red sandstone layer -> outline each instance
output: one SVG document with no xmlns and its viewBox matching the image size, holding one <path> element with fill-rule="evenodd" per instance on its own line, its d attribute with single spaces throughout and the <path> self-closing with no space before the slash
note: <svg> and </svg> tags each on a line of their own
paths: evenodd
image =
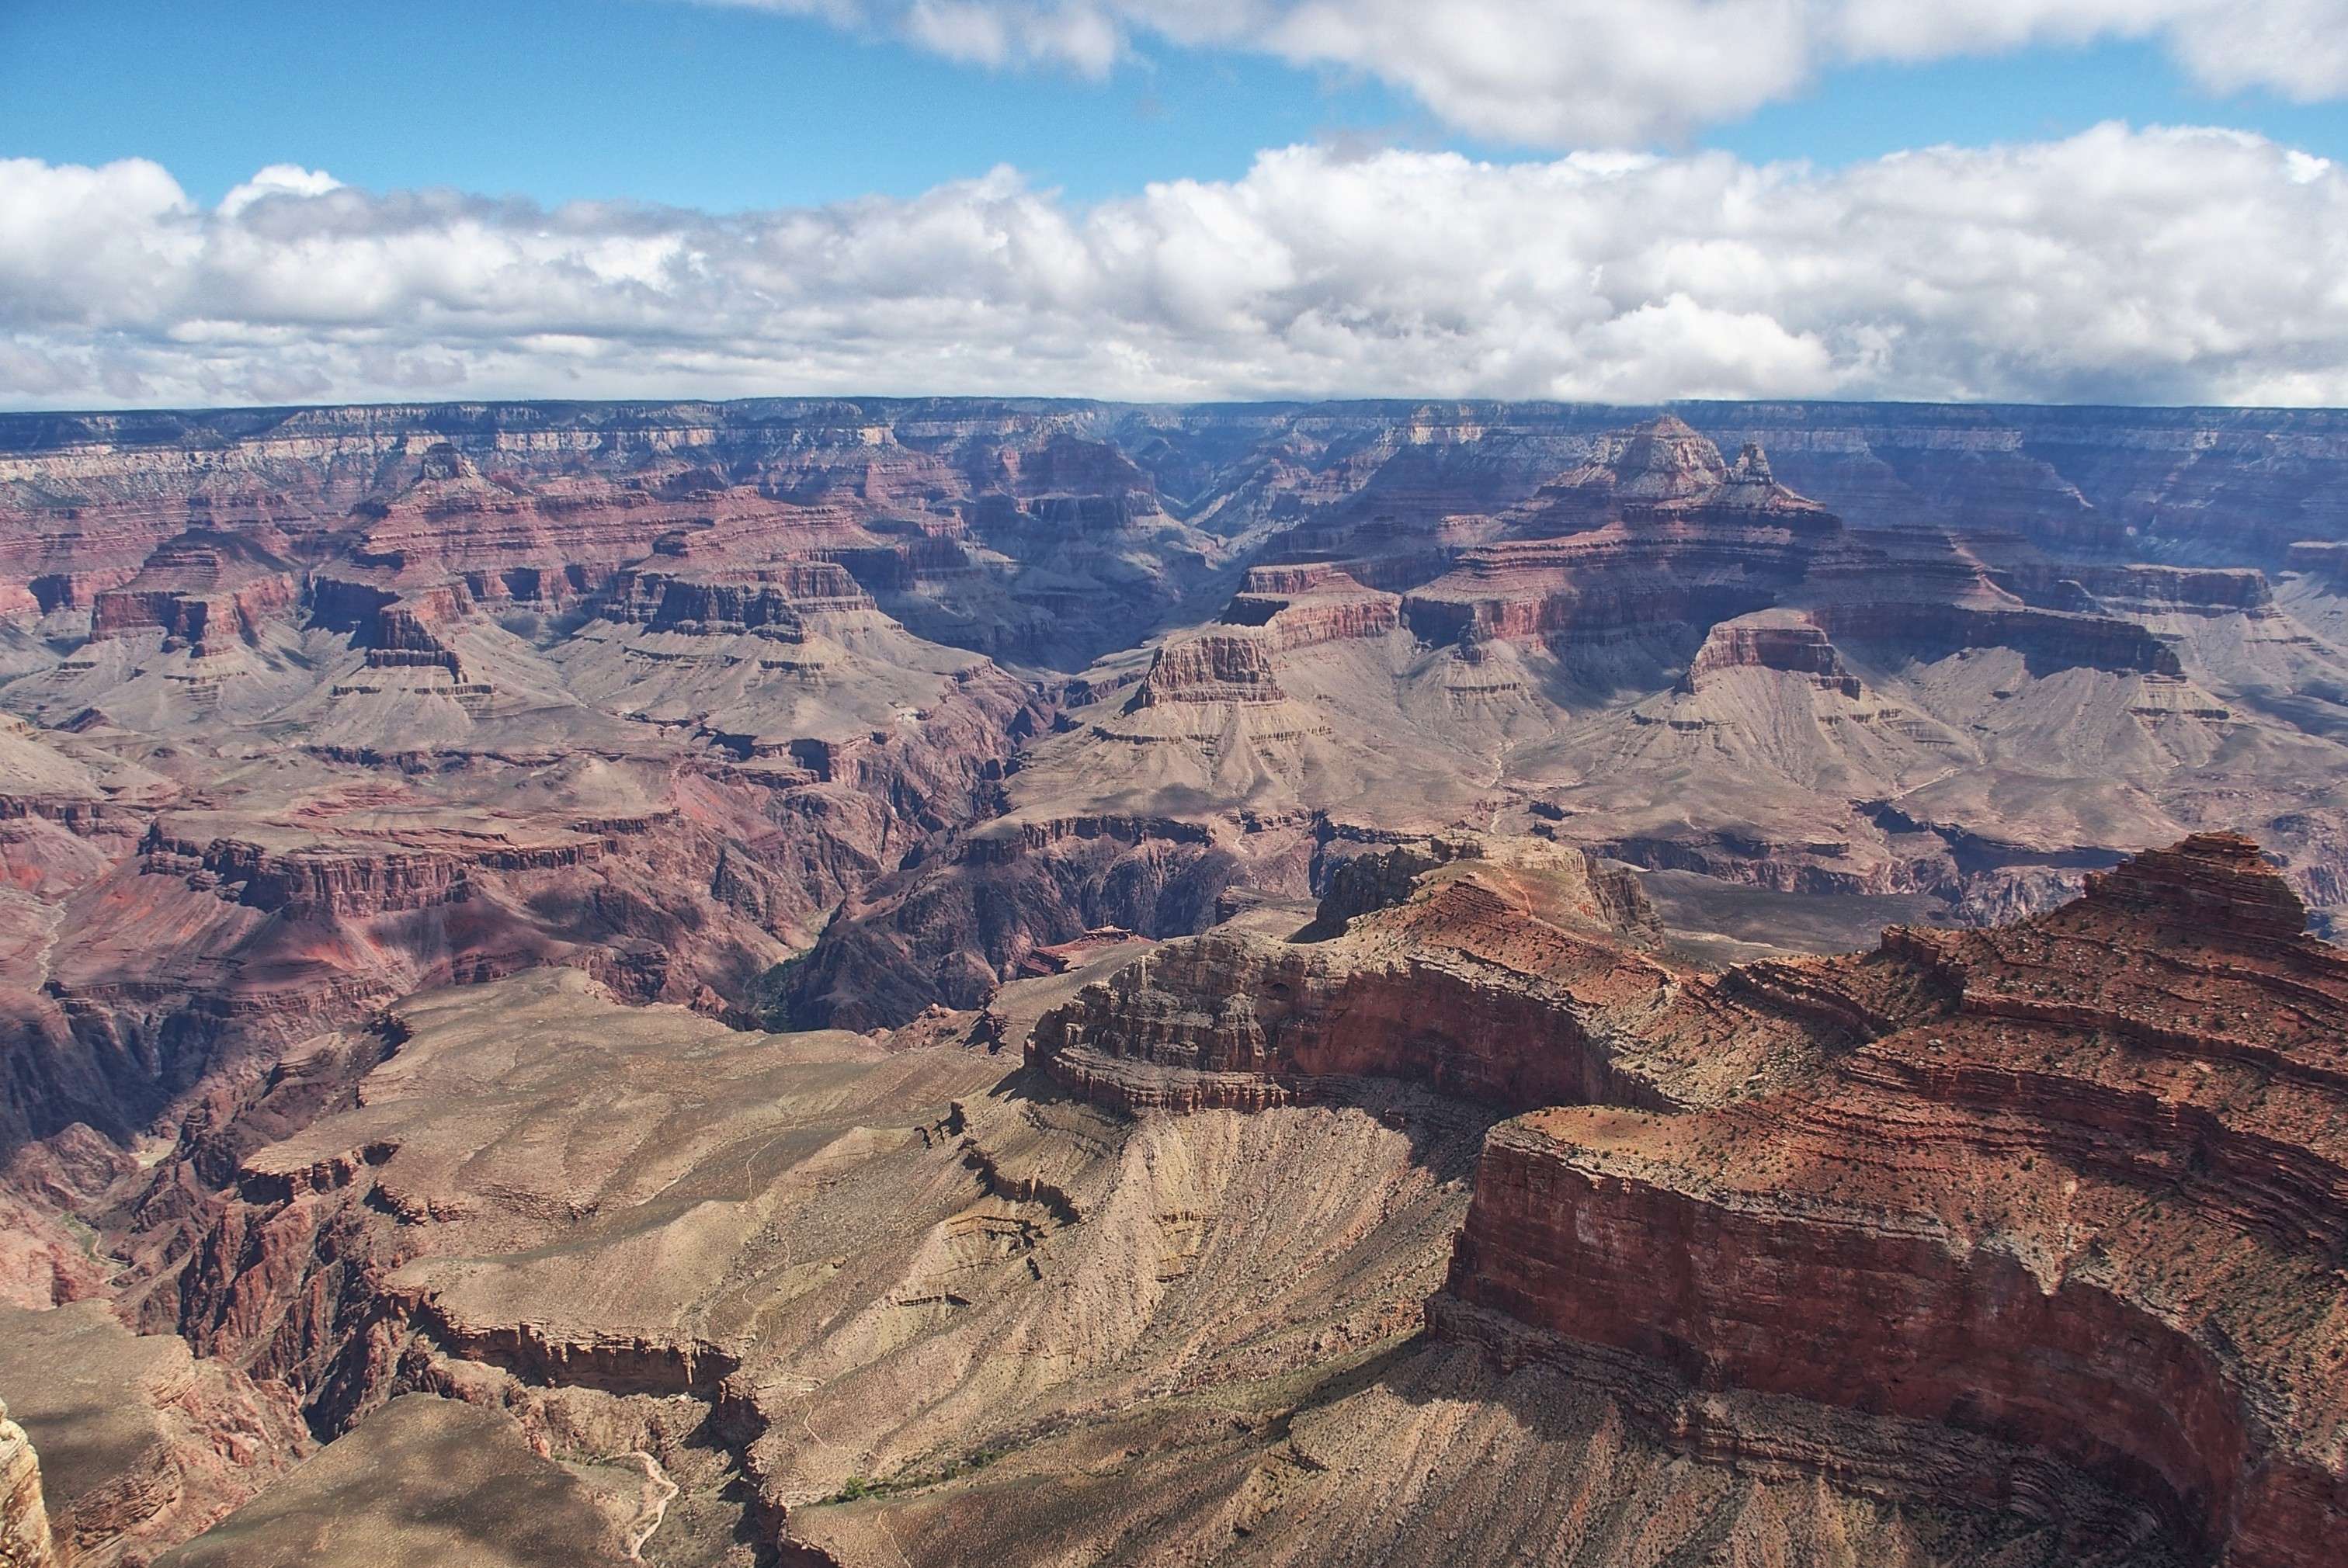
<svg viewBox="0 0 2348 1568">
<path fill-rule="evenodd" d="M 2348 1228 L 2348 1170 L 2338 1042 L 2348 1021 L 2348 960 L 2301 936 L 2298 903 L 2242 840 L 2208 835 L 2138 857 L 2053 915 L 1982 933 L 1890 932 L 1880 954 L 1810 968 L 1811 985 L 1831 995 L 1901 969 L 1948 999 L 1787 1090 L 1684 1116 L 1602 1109 L 1540 1111 L 1495 1132 L 1453 1264 L 1452 1292 L 1554 1333 L 1657 1358 L 1692 1378 L 1991 1433 L 2044 1447 L 2137 1494 L 2231 1564 L 2326 1562 L 2347 1522 L 2348 1310 L 2333 1273 Z"/>
</svg>

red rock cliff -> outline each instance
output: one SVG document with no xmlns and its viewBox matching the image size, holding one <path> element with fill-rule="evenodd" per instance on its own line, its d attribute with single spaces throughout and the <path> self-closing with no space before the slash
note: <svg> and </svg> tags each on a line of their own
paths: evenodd
<svg viewBox="0 0 2348 1568">
<path fill-rule="evenodd" d="M 1489 1143 L 1448 1286 L 1457 1296 L 1575 1340 L 1618 1348 L 1671 1365 L 1687 1378 L 1967 1429 L 2044 1447 L 2146 1501 L 2181 1535 L 2242 1566 L 2337 1561 L 2347 1518 L 2347 1307 L 2333 1273 L 2348 1234 L 2347 960 L 2302 935 L 2298 902 L 2243 839 L 2199 835 L 2097 879 L 2085 898 L 2025 924 L 1980 932 L 1891 931 L 1879 954 L 1813 967 L 1810 982 L 1823 994 L 1879 984 L 1881 972 L 1912 971 L 1950 1001 L 1890 1026 L 1800 1085 L 1682 1117 L 1599 1108 L 1541 1111 L 1499 1129 Z"/>
</svg>

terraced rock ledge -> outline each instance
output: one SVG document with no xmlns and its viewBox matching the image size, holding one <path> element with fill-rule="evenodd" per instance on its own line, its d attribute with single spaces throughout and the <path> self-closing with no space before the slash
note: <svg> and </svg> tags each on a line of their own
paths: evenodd
<svg viewBox="0 0 2348 1568">
<path fill-rule="evenodd" d="M 2348 1308 L 2339 1273 L 2347 1227 L 2348 958 L 2303 935 L 2299 901 L 2244 838 L 2199 834 L 2092 879 L 2085 897 L 2018 925 L 1964 933 L 1892 928 L 1874 954 L 1803 965 L 1815 995 L 1872 1009 L 1890 990 L 1906 999 L 1800 1082 L 1681 1115 L 1611 1106 L 1543 1108 L 1498 1127 L 1488 1141 L 1447 1286 L 1449 1296 L 1577 1343 L 1633 1353 L 1700 1389 L 1746 1390 L 2026 1444 L 2060 1457 L 2144 1504 L 2187 1550 L 2242 1568 L 2335 1560 L 2348 1511 Z"/>
</svg>

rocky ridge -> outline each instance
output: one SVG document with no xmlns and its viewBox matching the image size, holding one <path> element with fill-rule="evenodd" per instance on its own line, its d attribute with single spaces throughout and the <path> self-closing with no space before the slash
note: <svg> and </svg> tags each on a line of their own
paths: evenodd
<svg viewBox="0 0 2348 1568">
<path fill-rule="evenodd" d="M 1876 955 L 1815 965 L 1808 983 L 1826 998 L 1878 1013 L 1860 1044 L 1802 1086 L 1681 1118 L 1614 1111 L 1540 1111 L 1494 1133 L 1451 1274 L 1451 1294 L 1575 1340 L 1619 1347 L 1663 1363 L 1692 1384 L 1732 1386 L 2013 1438 L 2057 1453 L 2142 1498 L 2171 1532 L 2239 1564 L 2305 1561 L 2348 1512 L 2342 1479 L 2339 1291 L 2330 1281 L 2346 1186 L 2329 1147 L 2341 1081 L 2331 1064 L 2348 977 L 2337 953 L 2305 938 L 2298 901 L 2244 840 L 2204 835 L 2094 879 L 2085 898 L 2020 925 L 1972 933 L 1890 931 Z M 1916 999 L 1888 1014 L 1874 1004 L 1892 984 Z"/>
<path fill-rule="evenodd" d="M 1977 931 L 1889 930 L 1873 955 L 1734 969 L 1718 980 L 1661 980 L 1645 993 L 1583 971 L 1546 1004 L 1569 1049 L 1517 1033 L 1500 1054 L 1518 1070 L 1563 1058 L 1570 1071 L 1535 1084 L 1464 1073 L 1442 1048 L 1400 1063 L 1379 1053 L 1394 1027 L 1353 996 L 1343 1008 L 1351 1071 L 1433 1081 L 1498 1107 L 1543 1104 L 1491 1133 L 1432 1326 L 1509 1364 L 1566 1366 L 1708 1459 L 2057 1516 L 2083 1474 L 2137 1501 L 2095 1527 L 2245 1564 L 2311 1561 L 2347 1515 L 2336 1261 L 2348 1184 L 2331 1161 L 2343 960 L 2303 934 L 2304 908 L 2247 840 L 2214 834 L 2141 855 L 2091 880 L 2085 897 L 2022 924 Z M 1309 1084 L 1328 960 L 1239 963 L 1237 940 L 1210 937 L 1173 945 L 1043 1020 L 1031 1050 L 1039 1066 L 1086 1095 L 1127 1106 L 1281 1103 Z M 1402 933 L 1418 918 L 1473 951 L 1478 922 L 1456 896 L 1473 880 L 1420 876 L 1405 902 L 1354 917 L 1355 930 Z M 1505 1035 L 1416 977 L 1419 1011 L 1478 1041 Z M 1505 930 L 1520 955 L 1542 927 L 1519 901 Z M 1538 996 L 1538 963 L 1517 961 L 1511 989 Z M 1606 1074 L 1590 1071 L 1592 1037 L 1612 1047 Z"/>
</svg>

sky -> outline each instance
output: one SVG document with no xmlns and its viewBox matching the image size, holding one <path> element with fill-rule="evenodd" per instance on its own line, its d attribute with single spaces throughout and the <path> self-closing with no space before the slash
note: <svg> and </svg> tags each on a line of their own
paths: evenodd
<svg viewBox="0 0 2348 1568">
<path fill-rule="evenodd" d="M 1181 400 L 1254 396 L 1787 397 L 2348 404 L 2348 0 L 0 0 L 0 408 L 506 397 L 1003 393 Z"/>
</svg>

